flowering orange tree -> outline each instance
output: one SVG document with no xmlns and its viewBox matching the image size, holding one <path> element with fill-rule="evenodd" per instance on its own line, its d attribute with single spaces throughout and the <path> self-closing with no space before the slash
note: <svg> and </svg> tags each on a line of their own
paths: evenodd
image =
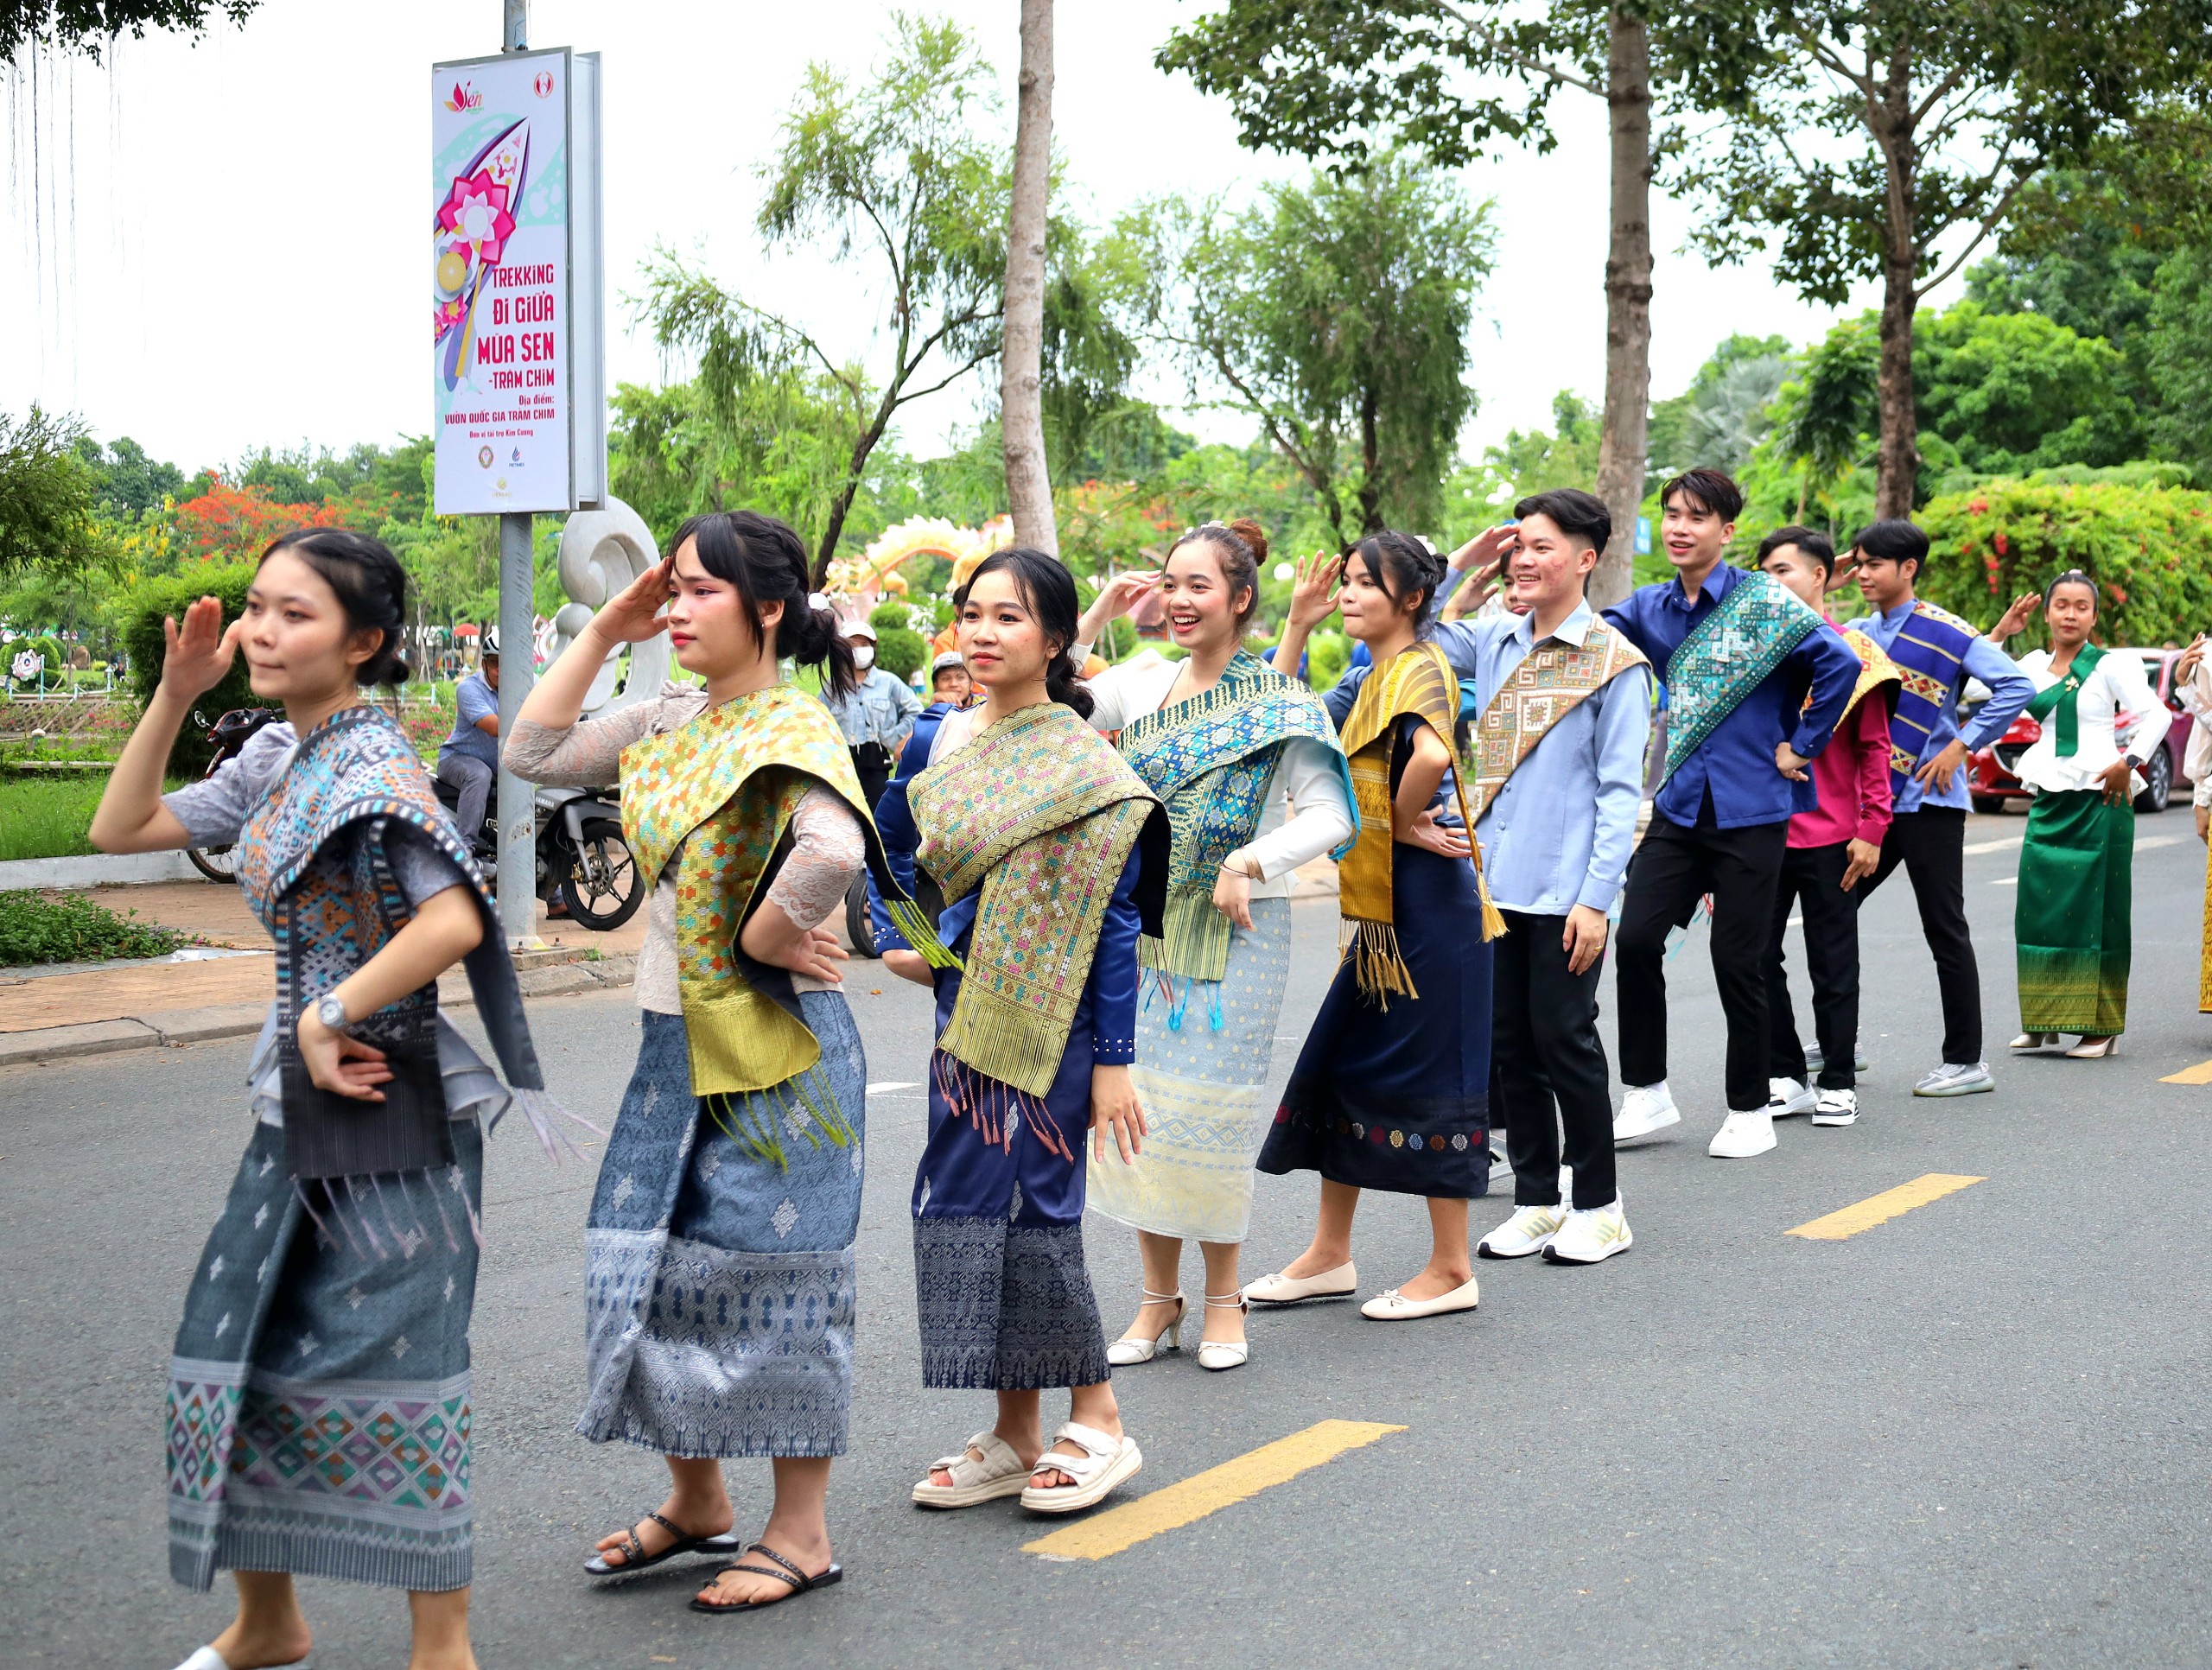
<svg viewBox="0 0 2212 1670">
<path fill-rule="evenodd" d="M 348 525 L 347 506 L 342 503 L 292 504 L 276 502 L 264 487 L 232 486 L 217 475 L 205 492 L 175 505 L 175 548 L 183 557 L 205 561 L 235 562 L 256 558 L 272 538 L 295 527 Z"/>
</svg>

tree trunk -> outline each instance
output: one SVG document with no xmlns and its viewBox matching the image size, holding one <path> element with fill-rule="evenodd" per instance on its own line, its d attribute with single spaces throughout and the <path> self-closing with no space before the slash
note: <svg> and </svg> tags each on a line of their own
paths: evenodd
<svg viewBox="0 0 2212 1670">
<path fill-rule="evenodd" d="M 1371 386 L 1363 391 L 1360 411 L 1363 477 L 1358 496 L 1363 537 L 1383 531 L 1386 525 L 1381 506 L 1378 392 Z"/>
<path fill-rule="evenodd" d="M 1884 294 L 1879 325 L 1876 517 L 1880 519 L 1910 518 L 1914 507 L 1919 455 L 1916 444 L 1916 410 L 1912 365 L 1913 328 L 1917 297 L 1916 161 L 1910 109 L 1909 61 L 1902 45 L 1894 52 L 1883 100 L 1868 111 L 1887 174 L 1884 248 Z"/>
<path fill-rule="evenodd" d="M 1633 585 L 1636 524 L 1643 493 L 1648 434 L 1652 260 L 1649 223 L 1651 105 L 1649 35 L 1644 22 L 1623 7 L 1610 13 L 1607 96 L 1610 134 L 1611 222 L 1605 280 L 1607 317 L 1605 402 L 1596 489 L 1612 518 L 1612 536 L 1588 584 L 1590 601 L 1601 606 L 1626 598 Z"/>
<path fill-rule="evenodd" d="M 1041 410 L 1041 363 L 1052 83 L 1052 0 L 1020 0 L 1020 70 L 1004 291 L 1001 403 L 1002 446 L 1009 501 L 1017 542 L 1057 556 L 1058 550 Z"/>
</svg>

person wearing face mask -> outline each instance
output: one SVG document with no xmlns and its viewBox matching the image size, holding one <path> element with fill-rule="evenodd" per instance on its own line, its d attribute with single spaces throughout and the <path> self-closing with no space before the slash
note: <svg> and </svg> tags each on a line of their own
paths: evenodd
<svg viewBox="0 0 2212 1670">
<path fill-rule="evenodd" d="M 2134 797 L 2145 786 L 2139 768 L 2163 742 L 2173 715 L 2150 687 L 2140 655 L 2106 651 L 2089 640 L 2099 613 L 2096 582 L 2081 570 L 2070 570 L 2015 601 L 1988 637 L 1999 646 L 2023 629 L 2040 603 L 2050 647 L 2032 651 L 2017 664 L 2037 689 L 2025 710 L 2043 728 L 2013 769 L 2022 783 L 2035 791 L 2023 844 L 2016 903 L 2017 980 L 2022 1031 L 2010 1046 L 2016 1052 L 2049 1049 L 2070 1032 L 2081 1040 L 2064 1054 L 2074 1058 L 2108 1058 L 2125 1027 L 2131 950 Z"/>
<path fill-rule="evenodd" d="M 1159 571 L 1124 575 L 1109 583 L 1079 625 L 1078 660 L 1105 625 L 1149 593 L 1160 598 L 1169 632 L 1187 658 L 1110 669 L 1090 682 L 1093 728 L 1119 734 L 1121 753 L 1166 804 L 1173 834 L 1165 936 L 1140 946 L 1147 970 L 1133 1079 L 1151 1132 L 1143 1152 L 1127 1165 L 1107 1161 L 1090 1178 L 1090 1208 L 1137 1230 L 1144 1272 L 1142 1302 L 1128 1330 L 1109 1349 L 1116 1367 L 1153 1361 L 1162 1337 L 1179 1345 L 1187 1305 L 1179 1275 L 1184 1241 L 1200 1241 L 1206 1273 L 1199 1365 L 1223 1371 L 1249 1360 L 1238 1257 L 1249 1225 L 1255 1159 L 1273 1112 L 1263 1094 L 1290 959 L 1290 886 L 1299 867 L 1347 846 L 1355 830 L 1349 769 L 1322 702 L 1243 648 L 1242 635 L 1255 608 L 1268 541 L 1256 522 L 1209 523 L 1182 536 Z"/>
<path fill-rule="evenodd" d="M 587 1395 L 576 1430 L 593 1442 L 625 1441 L 664 1456 L 672 1489 L 660 1507 L 600 1540 L 585 1572 L 617 1577 L 697 1553 L 733 1556 L 690 1603 L 705 1613 L 754 1610 L 837 1582 L 824 1507 L 832 1458 L 847 1449 L 856 1287 L 853 1247 L 861 1207 L 866 1062 L 841 985 L 844 949 L 823 924 L 866 864 L 901 915 L 913 908 L 890 878 L 849 751 L 821 702 L 779 677 L 779 657 L 818 669 L 832 698 L 854 688 L 851 650 L 822 596 L 810 592 L 810 560 L 794 530 L 776 518 L 744 510 L 698 515 L 677 530 L 671 554 L 604 606 L 529 695 L 505 747 L 508 767 L 535 783 L 593 784 L 620 774 L 625 837 L 653 890 L 634 983 L 642 1019 L 638 1060 L 605 1150 L 586 1231 Z M 610 713 L 579 719 L 592 680 L 620 646 L 665 632 L 678 664 L 704 679 Z M 739 1457 L 772 1459 L 774 1504 L 760 1540 L 739 1542 L 721 1464 Z"/>
<path fill-rule="evenodd" d="M 842 630 L 858 676 L 855 688 L 846 695 L 825 694 L 825 700 L 848 742 L 868 805 L 872 810 L 882 796 L 900 750 L 923 706 L 904 681 L 875 664 L 877 630 L 864 619 L 847 625 Z"/>
</svg>

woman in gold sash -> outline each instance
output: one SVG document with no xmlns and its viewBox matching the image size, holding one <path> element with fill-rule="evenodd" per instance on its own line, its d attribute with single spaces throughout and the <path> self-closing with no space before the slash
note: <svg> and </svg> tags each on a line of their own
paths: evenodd
<svg viewBox="0 0 2212 1670">
<path fill-rule="evenodd" d="M 1300 572 L 1275 668 L 1293 672 L 1313 626 L 1340 609 L 1348 632 L 1369 645 L 1373 667 L 1354 670 L 1324 697 L 1351 764 L 1360 832 L 1339 868 L 1344 957 L 1304 1046 L 1257 1165 L 1263 1172 L 1319 1172 L 1321 1212 L 1310 1247 L 1287 1267 L 1246 1289 L 1254 1302 L 1285 1303 L 1357 1292 L 1350 1231 L 1362 1189 L 1426 1196 L 1433 1239 L 1430 1262 L 1414 1277 L 1368 1301 L 1362 1312 L 1375 1319 L 1404 1319 L 1474 1309 L 1478 1297 L 1467 1239 L 1467 1200 L 1487 1192 L 1491 960 L 1488 943 L 1503 927 L 1483 889 L 1452 761 L 1460 695 L 1454 672 L 1421 632 L 1446 564 L 1417 540 L 1388 531 L 1365 539 L 1344 560 L 1313 558 Z"/>
<path fill-rule="evenodd" d="M 843 952 L 821 924 L 868 861 L 898 906 L 842 735 L 820 701 L 779 680 L 779 655 L 822 667 L 825 691 L 850 690 L 854 662 L 826 605 L 809 593 L 807 556 L 790 527 L 743 511 L 696 517 L 678 530 L 673 554 L 604 607 L 529 695 L 505 752 L 509 768 L 537 782 L 599 785 L 620 774 L 626 840 L 655 887 L 636 980 L 643 1030 L 639 1061 L 604 1156 L 587 1229 L 587 1402 L 577 1429 L 595 1442 L 622 1439 L 666 1457 L 673 1489 L 660 1508 L 600 1542 L 586 1572 L 613 1576 L 696 1553 L 737 1556 L 692 1603 L 702 1611 L 749 1610 L 838 1580 L 823 1511 L 830 1458 L 846 1449 L 855 1291 L 852 1248 L 861 1202 L 865 1067 L 861 1042 L 838 984 Z M 677 663 L 706 680 L 579 723 L 592 678 L 616 650 L 668 631 Z M 745 1546 L 734 1537 L 722 1458 L 772 1457 L 776 1500 L 761 1540 Z"/>
</svg>

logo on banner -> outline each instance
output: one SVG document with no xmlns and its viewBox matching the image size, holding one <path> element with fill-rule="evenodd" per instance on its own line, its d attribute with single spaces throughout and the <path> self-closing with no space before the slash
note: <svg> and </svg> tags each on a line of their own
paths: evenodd
<svg viewBox="0 0 2212 1670">
<path fill-rule="evenodd" d="M 480 468 L 490 469 L 494 462 L 495 454 L 493 450 L 487 444 L 480 448 L 478 458 Z"/>
<path fill-rule="evenodd" d="M 554 79 L 550 71 L 542 70 L 535 77 L 532 84 L 535 95 L 541 98 L 550 98 L 554 89 Z"/>
<path fill-rule="evenodd" d="M 473 87 L 473 82 L 457 82 L 445 101 L 446 108 L 455 112 L 481 108 L 483 95 Z"/>
<path fill-rule="evenodd" d="M 523 455 L 518 445 L 512 450 L 511 459 L 511 466 L 518 468 L 523 465 Z"/>
</svg>

